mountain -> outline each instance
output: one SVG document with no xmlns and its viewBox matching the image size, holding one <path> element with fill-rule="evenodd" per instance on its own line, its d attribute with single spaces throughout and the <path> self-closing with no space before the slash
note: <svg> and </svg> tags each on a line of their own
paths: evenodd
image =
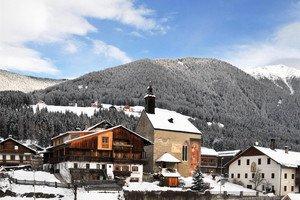
<svg viewBox="0 0 300 200">
<path fill-rule="evenodd" d="M 4 70 L 0 70 L 0 91 L 5 91 L 9 90 L 27 92 L 31 92 L 35 90 L 45 89 L 46 88 L 62 82 L 64 80 L 59 80 L 43 78 L 32 77 L 30 76 L 26 76 Z"/>
<path fill-rule="evenodd" d="M 300 92 L 300 70 L 283 65 L 273 65 L 269 66 L 261 67 L 249 69 L 244 70 L 247 71 L 245 72 L 253 76 L 258 79 L 263 80 L 263 79 L 271 81 L 279 87 L 283 89 L 287 89 L 289 90 L 291 95 L 295 93 L 295 92 L 299 94 Z"/>
<path fill-rule="evenodd" d="M 228 63 L 216 59 L 196 58 L 184 58 L 180 59 L 164 59 L 152 60 L 148 59 L 140 60 L 119 66 L 87 74 L 76 79 L 67 81 L 40 91 L 36 91 L 32 93 L 34 101 L 42 100 L 51 105 L 67 105 L 71 102 L 76 102 L 80 106 L 90 106 L 91 102 L 97 100 L 101 102 L 119 105 L 144 105 L 143 97 L 151 80 L 157 100 L 157 107 L 174 110 L 194 118 L 193 122 L 199 129 L 203 131 L 204 145 L 218 149 L 230 149 L 243 148 L 257 141 L 263 145 L 268 145 L 271 138 L 277 138 L 279 147 L 290 146 L 294 149 L 300 150 L 300 95 L 296 92 L 291 96 L 289 88 L 282 88 L 272 81 L 265 79 L 257 79 Z"/>
</svg>

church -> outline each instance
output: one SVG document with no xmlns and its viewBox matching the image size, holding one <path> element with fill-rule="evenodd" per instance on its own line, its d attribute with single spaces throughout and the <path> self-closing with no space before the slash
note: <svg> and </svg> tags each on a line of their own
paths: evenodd
<svg viewBox="0 0 300 200">
<path fill-rule="evenodd" d="M 189 117 L 176 112 L 158 108 L 155 107 L 155 97 L 152 86 L 149 86 L 145 98 L 145 108 L 142 112 L 136 129 L 136 132 L 148 139 L 154 144 L 146 147 L 145 147 L 148 163 L 144 168 L 144 172 L 154 173 L 158 172 L 165 168 L 166 169 L 174 168 L 182 176 L 191 176 L 197 165 L 200 164 L 201 158 L 201 149 L 202 133 L 189 121 Z"/>
</svg>

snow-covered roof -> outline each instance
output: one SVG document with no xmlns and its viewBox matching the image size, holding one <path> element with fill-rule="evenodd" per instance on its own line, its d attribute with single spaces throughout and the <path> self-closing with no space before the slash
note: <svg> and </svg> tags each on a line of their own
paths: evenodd
<svg viewBox="0 0 300 200">
<path fill-rule="evenodd" d="M 201 155 L 212 156 L 218 156 L 218 153 L 213 149 L 212 149 L 205 147 L 201 147 Z"/>
<path fill-rule="evenodd" d="M 288 151 L 288 153 L 285 153 L 285 150 L 281 149 L 277 149 L 273 150 L 269 148 L 264 147 L 254 146 L 255 148 L 263 153 L 281 165 L 288 167 L 296 167 L 300 166 L 300 152 Z"/>
<path fill-rule="evenodd" d="M 201 133 L 189 120 L 190 117 L 188 116 L 183 115 L 174 111 L 167 110 L 165 109 L 155 108 L 155 114 L 152 114 L 146 113 L 150 121 L 154 128 L 155 129 L 167 130 L 183 132 L 190 133 L 194 133 L 201 134 Z"/>
<path fill-rule="evenodd" d="M 164 153 L 163 155 L 156 160 L 156 162 L 166 162 L 173 163 L 177 163 L 181 162 L 180 160 L 176 158 L 172 155 L 169 153 Z"/>
<path fill-rule="evenodd" d="M 121 125 L 117 125 L 119 126 L 115 126 L 107 129 L 101 130 L 94 132 L 89 133 L 91 134 L 87 134 L 83 136 L 77 137 L 66 141 L 63 143 L 69 143 L 73 141 L 80 140 L 84 138 L 86 138 L 91 137 L 104 132 L 113 130 L 117 128 L 122 128 L 130 132 L 139 137 L 145 141 L 147 145 L 149 145 L 154 144 L 151 141 L 135 132 Z M 88 132 L 90 131 L 85 131 Z"/>
<path fill-rule="evenodd" d="M 9 137 L 4 140 L 0 142 L 1 143 L 3 143 L 7 141 L 7 140 L 11 140 L 19 144 L 20 145 L 21 145 L 26 148 L 34 152 L 35 153 L 36 153 L 38 152 L 34 149 L 30 147 L 15 139 L 11 137 Z"/>
<path fill-rule="evenodd" d="M 228 157 L 226 156 L 230 157 L 234 156 L 240 152 L 242 150 L 231 150 L 227 151 L 220 151 L 216 152 L 218 153 L 218 156 L 223 157 Z"/>
<path fill-rule="evenodd" d="M 299 200 L 300 198 L 300 193 L 290 193 L 285 196 L 288 196 L 290 200 Z M 285 199 L 284 197 L 283 199 Z"/>
<path fill-rule="evenodd" d="M 161 175 L 165 177 L 181 177 L 181 176 L 176 169 L 172 170 L 166 168 L 162 168 Z"/>
</svg>

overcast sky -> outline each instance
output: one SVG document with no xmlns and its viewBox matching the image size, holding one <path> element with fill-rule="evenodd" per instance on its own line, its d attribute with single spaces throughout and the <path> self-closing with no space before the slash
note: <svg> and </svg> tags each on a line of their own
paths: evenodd
<svg viewBox="0 0 300 200">
<path fill-rule="evenodd" d="M 161 1 L 93 0 L 0 0 L 0 68 L 37 76 L 59 78 L 72 78 L 90 72 L 125 63 L 142 58 L 173 58 L 193 56 L 218 58 L 227 61 L 240 68 L 254 67 L 275 64 L 283 64 L 300 69 L 300 2 L 295 0 L 220 0 L 208 1 L 165 0 Z"/>
</svg>

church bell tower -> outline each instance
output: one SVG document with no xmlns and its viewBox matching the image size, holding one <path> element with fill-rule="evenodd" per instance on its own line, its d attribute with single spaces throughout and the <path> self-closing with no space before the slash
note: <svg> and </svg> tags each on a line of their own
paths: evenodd
<svg viewBox="0 0 300 200">
<path fill-rule="evenodd" d="M 151 81 L 150 84 L 147 89 L 147 93 L 145 97 L 144 96 L 145 102 L 145 109 L 146 113 L 151 114 L 155 114 L 155 98 L 156 98 L 154 94 L 153 93 L 153 89 L 151 85 Z"/>
</svg>

